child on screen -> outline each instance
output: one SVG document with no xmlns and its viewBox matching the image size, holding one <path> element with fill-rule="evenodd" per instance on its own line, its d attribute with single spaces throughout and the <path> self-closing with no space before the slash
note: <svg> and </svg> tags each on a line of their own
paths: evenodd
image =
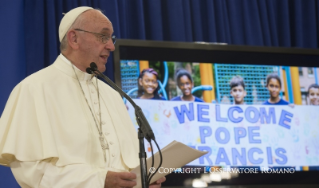
<svg viewBox="0 0 319 188">
<path fill-rule="evenodd" d="M 315 84 L 313 84 L 309 86 L 308 91 L 308 96 L 310 104 L 311 105 L 319 105 L 319 85 Z"/>
<path fill-rule="evenodd" d="M 165 100 L 165 98 L 161 97 L 158 93 L 159 88 L 158 79 L 158 74 L 155 70 L 151 68 L 146 68 L 148 69 L 144 69 L 140 74 L 138 78 L 138 93 L 137 98 L 140 99 L 148 99 L 161 100 Z"/>
<path fill-rule="evenodd" d="M 271 74 L 267 76 L 266 82 L 266 86 L 269 92 L 270 96 L 271 97 L 262 104 L 266 105 L 289 105 L 289 102 L 282 99 L 279 96 L 281 89 L 282 86 L 281 81 L 278 75 L 276 74 Z"/>
<path fill-rule="evenodd" d="M 176 82 L 179 88 L 182 92 L 183 94 L 180 96 L 175 97 L 170 100 L 173 101 L 189 101 L 200 102 L 204 102 L 203 100 L 199 98 L 192 95 L 192 89 L 194 86 L 193 80 L 191 75 L 188 71 L 184 69 L 181 69 L 176 72 Z"/>
<path fill-rule="evenodd" d="M 231 79 L 230 84 L 230 94 L 234 99 L 234 104 L 237 105 L 241 105 L 245 104 L 244 102 L 244 98 L 246 95 L 247 94 L 245 88 L 245 84 L 243 78 L 240 76 L 235 76 Z"/>
</svg>

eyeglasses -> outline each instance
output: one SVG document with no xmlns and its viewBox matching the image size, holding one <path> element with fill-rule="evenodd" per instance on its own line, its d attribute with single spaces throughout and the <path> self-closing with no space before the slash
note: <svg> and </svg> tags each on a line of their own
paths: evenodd
<svg viewBox="0 0 319 188">
<path fill-rule="evenodd" d="M 110 37 L 107 36 L 103 34 L 99 33 L 92 32 L 80 29 L 76 29 L 74 30 L 81 31 L 93 34 L 99 38 L 104 45 L 106 43 L 110 40 L 108 39 L 112 39 L 113 44 L 117 43 L 116 42 L 116 36 L 114 35 Z"/>
</svg>

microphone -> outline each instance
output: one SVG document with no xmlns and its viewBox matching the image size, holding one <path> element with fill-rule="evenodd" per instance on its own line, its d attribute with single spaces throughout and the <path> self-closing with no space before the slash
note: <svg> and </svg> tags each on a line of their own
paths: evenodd
<svg viewBox="0 0 319 188">
<path fill-rule="evenodd" d="M 89 74 L 93 74 L 93 73 L 92 69 L 88 67 L 87 69 L 86 67 L 86 72 Z"/>
<path fill-rule="evenodd" d="M 93 61 L 90 65 L 91 70 L 94 71 L 98 71 L 97 65 L 96 65 Z"/>
<path fill-rule="evenodd" d="M 151 142 L 151 140 L 155 140 L 155 137 L 153 132 L 142 110 L 133 100 L 110 79 L 99 71 L 96 64 L 93 61 L 88 68 L 87 67 L 86 72 L 90 74 L 94 74 L 98 76 L 108 83 L 109 84 L 122 96 L 123 96 L 131 103 L 135 110 L 135 112 L 136 120 L 145 138 L 148 142 Z"/>
</svg>

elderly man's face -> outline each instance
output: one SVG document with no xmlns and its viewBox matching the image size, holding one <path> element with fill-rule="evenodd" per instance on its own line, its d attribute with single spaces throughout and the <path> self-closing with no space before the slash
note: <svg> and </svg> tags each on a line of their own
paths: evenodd
<svg viewBox="0 0 319 188">
<path fill-rule="evenodd" d="M 78 28 L 83 30 L 95 33 L 100 33 L 98 34 L 94 34 L 86 32 L 79 31 L 80 38 L 81 37 L 79 45 L 79 51 L 78 55 L 81 62 L 82 66 L 89 67 L 91 62 L 95 62 L 97 64 L 99 71 L 104 72 L 106 68 L 105 65 L 109 56 L 110 56 L 110 52 L 116 50 L 113 43 L 111 37 L 113 33 L 113 28 L 111 22 L 101 13 L 95 10 L 91 11 L 87 11 L 89 12 L 84 14 L 89 21 L 82 25 L 83 28 Z M 105 37 L 109 38 L 104 44 L 101 37 Z"/>
</svg>

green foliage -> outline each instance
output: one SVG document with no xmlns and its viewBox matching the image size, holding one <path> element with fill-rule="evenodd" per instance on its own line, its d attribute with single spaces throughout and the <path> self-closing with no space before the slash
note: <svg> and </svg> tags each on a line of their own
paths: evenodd
<svg viewBox="0 0 319 188">
<path fill-rule="evenodd" d="M 167 62 L 167 64 L 169 73 L 168 77 L 169 76 L 170 79 L 171 77 L 174 81 L 175 71 L 175 67 L 174 62 Z"/>
<path fill-rule="evenodd" d="M 200 70 L 198 63 L 197 65 L 194 65 L 192 66 L 193 70 L 193 76 L 192 74 L 194 82 L 194 87 L 199 86 L 201 85 Z M 201 98 L 202 96 L 203 91 L 202 90 L 198 90 L 192 94 L 195 96 Z"/>
<path fill-rule="evenodd" d="M 151 69 L 152 67 L 158 74 L 158 79 L 162 81 L 163 81 L 164 77 L 163 79 L 164 75 L 162 75 L 162 70 L 161 72 L 162 66 L 162 62 L 158 61 L 149 61 L 149 65 Z"/>
</svg>

